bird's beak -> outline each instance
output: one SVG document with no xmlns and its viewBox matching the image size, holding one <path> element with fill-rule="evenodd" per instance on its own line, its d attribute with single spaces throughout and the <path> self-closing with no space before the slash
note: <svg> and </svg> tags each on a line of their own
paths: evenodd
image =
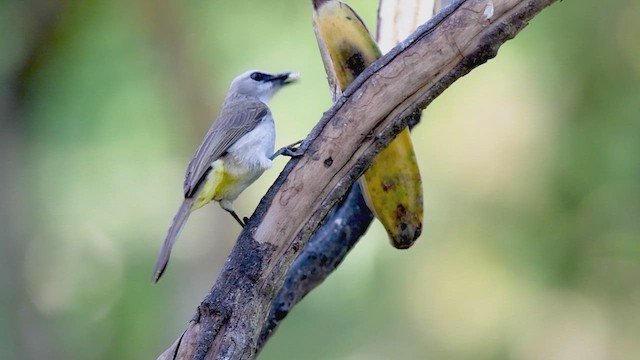
<svg viewBox="0 0 640 360">
<path fill-rule="evenodd" d="M 299 73 L 297 72 L 286 72 L 288 73 L 283 73 L 275 75 L 274 75 L 267 81 L 273 82 L 279 85 L 282 85 L 289 84 L 296 81 L 299 77 Z"/>
</svg>

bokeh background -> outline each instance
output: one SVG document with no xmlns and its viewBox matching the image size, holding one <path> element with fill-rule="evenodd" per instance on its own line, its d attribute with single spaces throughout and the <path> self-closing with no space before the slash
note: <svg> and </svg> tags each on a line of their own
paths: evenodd
<svg viewBox="0 0 640 360">
<path fill-rule="evenodd" d="M 640 3 L 634 0 L 590 1 L 562 1 L 545 10 L 515 39 L 500 49 L 499 56 L 453 85 L 427 109 L 413 136 L 423 176 L 426 207 L 424 234 L 409 252 L 392 249 L 381 226 L 375 223 L 334 275 L 296 307 L 262 353 L 261 359 L 640 359 L 640 45 Z M 248 69 L 301 71 L 303 81 L 279 93 L 271 104 L 277 121 L 278 147 L 303 138 L 330 105 L 330 97 L 311 25 L 310 1 L 40 0 L 0 0 L 0 359 L 150 359 L 166 349 L 186 326 L 201 298 L 208 290 L 241 229 L 215 204 L 193 214 L 175 249 L 168 272 L 158 286 L 151 283 L 152 268 L 168 226 L 179 204 L 185 167 L 218 110 L 231 78 Z M 236 201 L 239 214 L 249 215 L 287 161 L 279 158 L 272 169 Z M 374 29 L 377 1 L 352 0 L 348 1 Z"/>
</svg>

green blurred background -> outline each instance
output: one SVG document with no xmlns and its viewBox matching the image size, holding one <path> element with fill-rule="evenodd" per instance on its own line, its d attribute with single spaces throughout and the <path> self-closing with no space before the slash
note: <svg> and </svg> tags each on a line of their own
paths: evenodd
<svg viewBox="0 0 640 360">
<path fill-rule="evenodd" d="M 516 39 L 503 46 L 498 57 L 453 85 L 425 111 L 422 123 L 412 132 L 423 177 L 426 207 L 424 231 L 420 241 L 408 252 L 392 249 L 381 226 L 375 223 L 337 272 L 296 307 L 264 350 L 261 359 L 640 359 L 640 42 L 640 3 L 635 0 L 608 1 L 563 1 L 542 12 Z M 150 359 L 161 353 L 182 331 L 219 271 L 240 229 L 216 204 L 194 214 L 179 240 L 166 276 L 156 287 L 151 282 L 152 267 L 169 224 L 180 202 L 185 166 L 216 114 L 232 77 L 250 68 L 301 71 L 302 82 L 280 92 L 272 102 L 278 132 L 277 147 L 303 138 L 330 105 L 330 97 L 311 25 L 310 1 L 160 1 L 0 0 L 0 359 Z M 249 215 L 287 160 L 281 160 L 238 199 L 236 210 L 243 216 Z M 348 1 L 374 29 L 377 1 Z"/>
</svg>

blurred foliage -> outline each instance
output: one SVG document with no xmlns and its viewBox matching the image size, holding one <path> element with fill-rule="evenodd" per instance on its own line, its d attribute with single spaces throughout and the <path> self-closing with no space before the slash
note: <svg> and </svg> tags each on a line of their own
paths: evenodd
<svg viewBox="0 0 640 360">
<path fill-rule="evenodd" d="M 640 3 L 633 0 L 559 2 L 541 14 L 493 60 L 452 86 L 428 108 L 413 134 L 423 175 L 426 206 L 424 234 L 409 252 L 392 249 L 380 224 L 375 224 L 338 271 L 295 309 L 262 353 L 264 359 L 640 359 L 640 124 Z M 0 359 L 153 359 L 179 335 L 217 273 L 240 229 L 215 204 L 194 215 L 182 235 L 166 277 L 157 287 L 151 284 L 152 266 L 170 221 L 180 201 L 182 179 L 187 162 L 216 113 L 231 78 L 249 68 L 301 71 L 302 82 L 278 95 L 272 103 L 280 146 L 303 138 L 331 103 L 312 28 L 309 1 L 89 1 L 1 0 L 0 9 L 0 255 Z M 276 160 L 276 166 L 239 198 L 237 211 L 248 216 L 287 160 Z M 376 2 L 360 0 L 349 2 L 373 29 Z"/>
</svg>

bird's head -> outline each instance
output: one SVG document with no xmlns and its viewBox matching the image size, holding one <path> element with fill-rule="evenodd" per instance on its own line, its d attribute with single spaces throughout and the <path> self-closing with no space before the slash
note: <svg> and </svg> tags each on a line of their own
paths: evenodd
<svg viewBox="0 0 640 360">
<path fill-rule="evenodd" d="M 295 72 L 287 72 L 279 74 L 271 74 L 256 70 L 251 70 L 240 75 L 232 81 L 228 96 L 232 96 L 255 97 L 266 104 L 277 91 L 285 85 L 293 82 L 298 79 L 299 74 Z"/>
</svg>

